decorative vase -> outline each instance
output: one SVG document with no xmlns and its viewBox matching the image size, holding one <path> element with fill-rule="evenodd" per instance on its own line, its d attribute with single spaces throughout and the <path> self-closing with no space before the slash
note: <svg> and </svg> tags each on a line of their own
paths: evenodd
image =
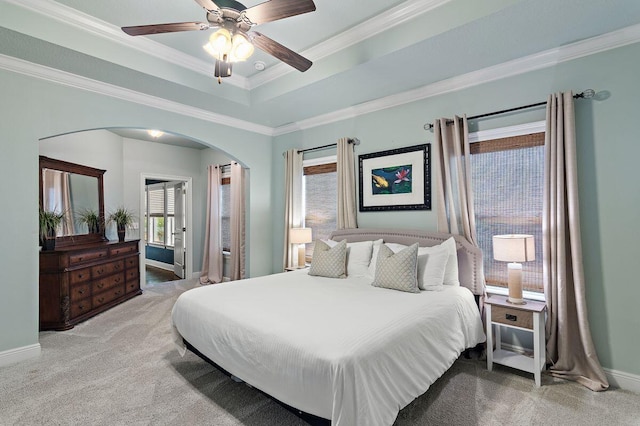
<svg viewBox="0 0 640 426">
<path fill-rule="evenodd" d="M 117 228 L 118 240 L 120 242 L 124 242 L 125 238 L 126 230 L 124 227 L 119 227 Z"/>
<path fill-rule="evenodd" d="M 56 233 L 55 230 L 49 230 L 41 242 L 43 250 L 48 251 L 55 250 L 56 237 Z"/>
</svg>

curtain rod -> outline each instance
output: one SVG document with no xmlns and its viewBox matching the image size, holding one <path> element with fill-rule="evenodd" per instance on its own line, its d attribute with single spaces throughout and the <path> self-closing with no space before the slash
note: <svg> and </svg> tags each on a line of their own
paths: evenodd
<svg viewBox="0 0 640 426">
<path fill-rule="evenodd" d="M 301 153 L 302 153 L 325 149 L 338 146 L 337 145 L 337 143 L 332 143 L 334 144 L 329 144 L 321 146 L 310 148 L 299 150 L 296 152 Z M 347 143 L 353 143 L 354 145 L 358 145 L 360 144 L 360 140 L 356 138 L 350 138 Z"/>
<path fill-rule="evenodd" d="M 473 116 L 466 118 L 469 120 L 482 118 L 506 113 L 529 108 L 545 105 L 548 103 L 546 101 L 536 103 L 493 112 Z M 595 93 L 594 89 L 588 89 L 580 93 L 573 95 L 574 99 L 584 98 L 586 99 L 594 97 Z M 434 128 L 434 124 L 428 123 L 424 125 L 424 130 L 431 130 Z M 447 125 L 453 123 L 453 120 L 447 120 Z"/>
</svg>

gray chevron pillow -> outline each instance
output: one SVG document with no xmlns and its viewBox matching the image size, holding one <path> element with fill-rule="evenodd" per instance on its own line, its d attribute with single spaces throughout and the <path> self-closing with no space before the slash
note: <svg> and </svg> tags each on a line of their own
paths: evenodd
<svg viewBox="0 0 640 426">
<path fill-rule="evenodd" d="M 373 286 L 415 293 L 419 292 L 417 276 L 417 264 L 418 242 L 396 253 L 395 253 L 384 244 L 380 246 L 377 259 L 375 276 L 372 284 Z"/>
<path fill-rule="evenodd" d="M 332 247 L 320 240 L 316 240 L 311 264 L 309 272 L 309 275 L 319 276 L 331 278 L 346 278 L 346 265 L 347 243 L 345 239 Z"/>
</svg>

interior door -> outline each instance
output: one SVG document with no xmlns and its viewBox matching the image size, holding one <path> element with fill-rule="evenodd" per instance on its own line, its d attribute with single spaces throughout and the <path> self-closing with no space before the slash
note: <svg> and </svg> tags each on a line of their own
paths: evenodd
<svg viewBox="0 0 640 426">
<path fill-rule="evenodd" d="M 174 274 L 181 278 L 185 278 L 185 265 L 187 253 L 185 247 L 185 234 L 186 230 L 185 211 L 185 207 L 186 191 L 185 182 L 178 182 L 173 186 L 174 194 L 174 227 L 173 231 L 174 241 Z"/>
</svg>

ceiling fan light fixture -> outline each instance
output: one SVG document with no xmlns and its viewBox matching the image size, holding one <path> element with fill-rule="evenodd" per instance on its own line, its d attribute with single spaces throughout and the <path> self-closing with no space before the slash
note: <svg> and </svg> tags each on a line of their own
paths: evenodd
<svg viewBox="0 0 640 426">
<path fill-rule="evenodd" d="M 252 55 L 254 51 L 254 47 L 247 38 L 246 36 L 240 33 L 238 33 L 233 36 L 232 41 L 232 45 L 233 45 L 231 53 L 232 62 L 234 61 L 244 61 Z"/>
<path fill-rule="evenodd" d="M 210 36 L 208 45 L 209 49 L 205 48 L 209 53 L 213 52 L 213 56 L 217 57 L 221 57 L 227 54 L 231 51 L 232 47 L 232 37 L 230 31 L 224 28 L 221 28 Z"/>
</svg>

